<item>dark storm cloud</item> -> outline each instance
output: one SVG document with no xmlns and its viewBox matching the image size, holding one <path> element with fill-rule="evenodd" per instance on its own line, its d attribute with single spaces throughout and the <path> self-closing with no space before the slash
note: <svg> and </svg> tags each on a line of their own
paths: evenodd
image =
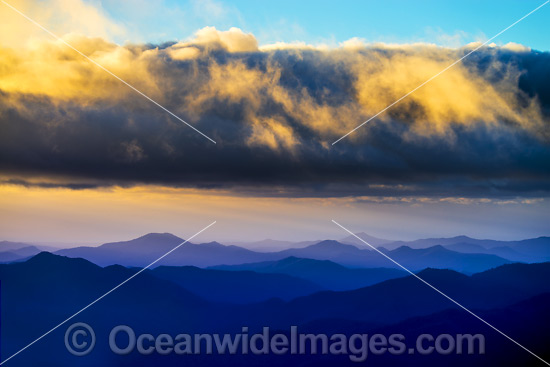
<svg viewBox="0 0 550 367">
<path fill-rule="evenodd" d="M 0 172 L 3 182 L 46 187 L 64 186 L 76 189 L 100 186 L 150 184 L 184 187 L 232 189 L 243 194 L 270 196 L 408 195 L 496 196 L 547 195 L 550 188 L 550 54 L 533 51 L 496 48 L 481 49 L 443 80 L 418 93 L 332 147 L 333 141 L 416 85 L 468 50 L 453 50 L 430 47 L 368 47 L 327 50 L 299 49 L 257 50 L 246 38 L 244 45 L 221 40 L 165 45 L 159 48 L 136 46 L 123 48 L 101 43 L 106 54 L 118 52 L 116 63 L 110 66 L 216 141 L 215 145 L 140 97 L 121 87 L 80 60 L 58 61 L 69 76 L 59 79 L 60 86 L 26 88 L 0 83 Z M 6 73 L 15 69 L 22 86 L 33 82 L 15 66 L 0 74 L 0 80 L 11 77 Z M 70 73 L 87 76 L 85 82 Z"/>
</svg>

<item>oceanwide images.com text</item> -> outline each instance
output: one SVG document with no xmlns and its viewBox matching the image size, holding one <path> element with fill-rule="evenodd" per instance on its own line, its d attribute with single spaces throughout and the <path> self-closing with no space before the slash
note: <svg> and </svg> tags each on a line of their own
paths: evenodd
<svg viewBox="0 0 550 367">
<path fill-rule="evenodd" d="M 325 334 L 299 333 L 297 326 L 292 326 L 288 332 L 279 331 L 273 334 L 269 327 L 263 327 L 261 333 L 250 333 L 248 327 L 243 327 L 240 334 L 183 334 L 173 335 L 164 333 L 155 335 L 147 333 L 137 335 L 131 327 L 126 325 L 119 325 L 112 328 L 108 337 L 109 347 L 112 352 L 118 355 L 128 355 L 135 352 L 144 355 L 156 354 L 161 355 L 240 354 L 265 355 L 269 354 L 280 355 L 305 355 L 309 354 L 338 355 L 348 355 L 352 362 L 364 362 L 369 355 L 382 355 L 388 353 L 392 355 L 413 354 L 428 355 L 434 353 L 443 355 L 458 354 L 485 354 L 485 337 L 481 334 L 441 334 L 436 336 L 429 334 L 420 334 L 412 344 L 408 346 L 404 334 L 392 334 L 388 336 L 381 334 Z M 69 352 L 79 357 L 91 353 L 96 343 L 96 337 L 92 327 L 83 323 L 77 323 L 70 326 L 65 334 L 65 344 Z"/>
</svg>

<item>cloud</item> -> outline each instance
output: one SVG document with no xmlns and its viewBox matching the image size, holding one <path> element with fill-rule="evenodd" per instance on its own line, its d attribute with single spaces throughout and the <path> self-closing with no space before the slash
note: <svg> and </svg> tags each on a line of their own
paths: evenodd
<svg viewBox="0 0 550 367">
<path fill-rule="evenodd" d="M 112 37 L 124 35 L 125 31 L 124 27 L 111 19 L 97 2 L 92 4 L 82 0 L 41 0 L 39 5 L 35 0 L 10 0 L 8 3 L 58 36 L 63 36 L 70 33 L 75 33 L 88 36 L 100 37 L 106 39 Z M 0 45 L 15 48 L 26 46 L 21 40 L 30 40 L 27 42 L 35 42 L 41 40 L 51 39 L 51 36 L 8 7 L 4 4 L 0 4 Z"/>
<path fill-rule="evenodd" d="M 207 47 L 220 47 L 232 53 L 239 52 L 252 52 L 258 50 L 258 44 L 256 38 L 251 34 L 244 33 L 241 29 L 234 27 L 231 28 L 227 31 L 219 31 L 213 27 L 206 27 L 196 32 L 195 36 L 189 43 L 185 43 L 180 46 L 184 47 L 188 44 L 198 44 Z M 179 45 L 175 45 L 176 48 Z"/>
<path fill-rule="evenodd" d="M 244 193 L 282 196 L 413 195 L 473 196 L 486 195 L 547 195 L 550 185 L 550 135 L 548 127 L 550 119 L 550 55 L 513 45 L 484 47 L 336 145 L 329 144 L 470 51 L 471 46 L 455 49 L 424 44 L 402 45 L 367 44 L 356 38 L 335 48 L 300 45 L 259 48 L 254 36 L 235 27 L 223 32 L 207 26 L 186 41 L 157 45 L 117 45 L 103 39 L 71 34 L 65 38 L 77 48 L 219 142 L 215 146 L 58 41 L 45 40 L 22 47 L 1 47 L 0 53 L 0 174 L 5 180 L 50 182 L 71 185 L 113 185 L 156 184 L 183 187 L 223 188 Z"/>
</svg>

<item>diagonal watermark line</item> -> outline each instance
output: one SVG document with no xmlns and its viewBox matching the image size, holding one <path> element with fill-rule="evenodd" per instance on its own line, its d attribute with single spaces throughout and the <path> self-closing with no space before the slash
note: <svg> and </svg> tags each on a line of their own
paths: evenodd
<svg viewBox="0 0 550 367">
<path fill-rule="evenodd" d="M 479 320 L 523 349 L 550 367 L 550 363 L 546 361 L 503 332 L 498 329 L 464 306 L 429 283 L 384 253 L 361 238 L 351 231 L 340 224 L 333 219 L 332 222 L 377 252 L 385 257 L 404 270 L 412 275 L 425 284 L 461 308 Z"/>
<path fill-rule="evenodd" d="M 73 50 L 88 60 L 92 63 L 106 72 L 145 98 L 163 110 L 201 135 L 215 144 L 217 143 L 211 138 L 184 120 L 136 88 L 103 66 L 86 55 L 64 40 L 16 8 L 10 4 L 3 0 L 0 1 L 8 7 L 22 16 L 35 25 L 43 30 L 50 35 L 56 39 L 60 41 Z"/>
<path fill-rule="evenodd" d="M 436 74 L 389 105 L 353 129 L 332 143 L 334 145 L 354 132 L 401 101 L 448 70 L 493 40 L 508 30 L 513 27 L 526 18 L 537 11 L 544 6 L 550 2 L 550 0 L 548 0 L 504 29 L 477 47 Z"/>
<path fill-rule="evenodd" d="M 216 223 L 216 221 L 214 221 L 169 251 L 145 267 L 141 269 L 136 273 L 125 280 L 87 305 L 51 329 L 15 353 L 0 363 L 1 366 L 43 338 L 69 321 L 114 291 L 152 266 L 167 256 L 192 239 L 197 236 Z"/>
</svg>

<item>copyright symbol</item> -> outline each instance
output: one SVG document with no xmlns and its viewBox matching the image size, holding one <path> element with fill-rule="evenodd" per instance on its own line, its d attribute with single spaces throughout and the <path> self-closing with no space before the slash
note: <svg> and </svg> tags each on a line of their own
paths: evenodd
<svg viewBox="0 0 550 367">
<path fill-rule="evenodd" d="M 64 337 L 65 345 L 68 351 L 72 354 L 76 356 L 84 356 L 90 353 L 95 346 L 96 338 L 95 334 L 93 330 L 88 324 L 79 322 L 71 325 L 67 330 Z"/>
</svg>

